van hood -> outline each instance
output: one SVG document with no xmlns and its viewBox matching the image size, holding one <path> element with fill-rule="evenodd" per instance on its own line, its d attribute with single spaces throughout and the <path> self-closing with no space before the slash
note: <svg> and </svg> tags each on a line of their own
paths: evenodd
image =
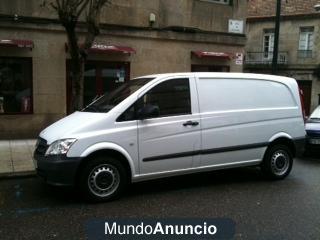
<svg viewBox="0 0 320 240">
<path fill-rule="evenodd" d="M 46 128 L 41 132 L 39 136 L 47 141 L 48 145 L 55 141 L 61 139 L 70 137 L 70 135 L 77 133 L 81 131 L 85 131 L 88 127 L 93 126 L 98 122 L 107 117 L 108 113 L 102 113 L 82 112 L 76 112 L 66 117 L 65 117 Z"/>
</svg>

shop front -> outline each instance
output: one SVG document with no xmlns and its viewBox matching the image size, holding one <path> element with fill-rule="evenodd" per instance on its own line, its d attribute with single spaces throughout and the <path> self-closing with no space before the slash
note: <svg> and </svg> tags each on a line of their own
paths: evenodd
<svg viewBox="0 0 320 240">
<path fill-rule="evenodd" d="M 32 58 L 26 57 L 16 57 L 0 56 L 0 114 L 30 114 L 33 112 L 32 97 Z M 10 48 L 27 49 L 32 50 L 33 46 L 33 42 L 29 40 L 16 40 L 0 39 L 0 49 Z"/>
<path fill-rule="evenodd" d="M 120 62 L 98 61 L 87 61 L 85 65 L 84 78 L 84 94 L 83 98 L 84 102 L 84 107 L 90 103 L 95 99 L 99 97 L 104 94 L 108 94 L 108 93 L 121 85 L 130 79 L 130 62 Z M 70 61 L 67 61 L 67 70 L 68 74 L 67 85 L 67 112 L 71 114 L 71 109 L 72 85 L 72 81 L 70 75 Z"/>
<path fill-rule="evenodd" d="M 4 57 L 0 57 L 0 114 L 31 114 L 33 110 L 32 107 L 32 58 Z"/>
<path fill-rule="evenodd" d="M 20 31 L 21 39 L 27 36 L 33 41 L 21 40 L 12 41 L 9 45 L 8 41 L 0 45 L 0 139 L 29 138 L 34 138 L 47 126 L 71 113 L 72 85 L 71 65 L 70 56 L 65 44 L 67 39 L 64 32 L 43 34 L 42 31 Z M 174 40 L 163 38 L 127 37 L 119 33 L 111 36 L 103 34 L 97 38 L 96 42 L 90 50 L 85 64 L 84 79 L 84 105 L 87 105 L 95 99 L 113 90 L 133 78 L 146 75 L 173 72 L 233 72 L 242 70 L 242 66 L 235 63 L 234 55 L 242 50 L 241 46 L 231 47 L 199 41 Z M 225 50 L 220 52 L 219 48 Z"/>
<path fill-rule="evenodd" d="M 85 65 L 84 78 L 84 94 L 83 98 L 84 106 L 88 105 L 90 103 L 94 100 L 103 95 L 108 93 L 121 85 L 130 79 L 130 62 L 122 61 L 110 61 L 110 54 L 115 55 L 130 55 L 135 53 L 135 50 L 133 48 L 125 46 L 119 46 L 107 45 L 99 43 L 95 43 L 89 51 L 89 55 L 90 54 L 100 55 L 100 58 L 103 57 L 107 58 L 109 56 L 108 60 L 90 60 L 86 61 Z M 70 65 L 70 60 L 67 60 L 67 105 L 67 113 L 71 113 L 72 83 L 71 70 Z"/>
</svg>

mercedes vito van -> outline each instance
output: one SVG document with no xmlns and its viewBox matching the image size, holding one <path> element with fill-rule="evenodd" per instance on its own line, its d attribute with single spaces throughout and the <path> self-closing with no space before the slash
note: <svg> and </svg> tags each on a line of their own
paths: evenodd
<svg viewBox="0 0 320 240">
<path fill-rule="evenodd" d="M 291 78 L 275 76 L 233 73 L 175 73 L 145 76 L 129 81 L 112 92 L 100 97 L 82 110 L 66 117 L 48 127 L 40 133 L 34 155 L 36 171 L 48 184 L 78 186 L 82 193 L 91 200 L 100 201 L 117 197 L 129 183 L 145 180 L 189 173 L 247 166 L 259 166 L 267 176 L 273 179 L 283 179 L 290 173 L 294 157 L 303 152 L 305 133 L 302 110 L 297 82 Z"/>
</svg>

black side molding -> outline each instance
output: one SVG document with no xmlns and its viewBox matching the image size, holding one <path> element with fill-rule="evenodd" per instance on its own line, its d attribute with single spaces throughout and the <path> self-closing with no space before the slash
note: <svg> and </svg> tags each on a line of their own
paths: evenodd
<svg viewBox="0 0 320 240">
<path fill-rule="evenodd" d="M 178 153 L 163 155 L 145 158 L 144 157 L 143 162 L 147 162 L 154 161 L 169 159 L 184 157 L 199 155 L 205 155 L 219 153 L 235 151 L 251 149 L 266 147 L 270 144 L 266 142 L 264 143 L 250 144 L 227 147 L 211 149 L 208 149 L 196 151 L 191 151 Z"/>
</svg>

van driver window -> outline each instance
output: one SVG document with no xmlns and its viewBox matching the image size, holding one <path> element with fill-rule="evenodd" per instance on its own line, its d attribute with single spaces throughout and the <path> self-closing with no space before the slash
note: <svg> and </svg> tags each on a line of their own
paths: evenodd
<svg viewBox="0 0 320 240">
<path fill-rule="evenodd" d="M 189 78 L 184 78 L 182 79 L 175 79 L 166 81 L 159 84 L 153 88 L 149 91 L 133 105 L 126 110 L 117 120 L 119 122 L 138 120 L 136 115 L 138 110 L 147 105 L 153 105 L 158 107 L 160 111 L 160 117 L 191 114 L 191 104 L 190 93 Z"/>
<path fill-rule="evenodd" d="M 163 82 L 159 84 L 153 88 L 143 96 L 143 105 L 153 105 L 159 107 L 160 113 L 160 117 L 179 115 L 191 114 L 191 104 L 190 93 L 189 78 L 184 78 L 182 79 L 174 79 Z"/>
</svg>

